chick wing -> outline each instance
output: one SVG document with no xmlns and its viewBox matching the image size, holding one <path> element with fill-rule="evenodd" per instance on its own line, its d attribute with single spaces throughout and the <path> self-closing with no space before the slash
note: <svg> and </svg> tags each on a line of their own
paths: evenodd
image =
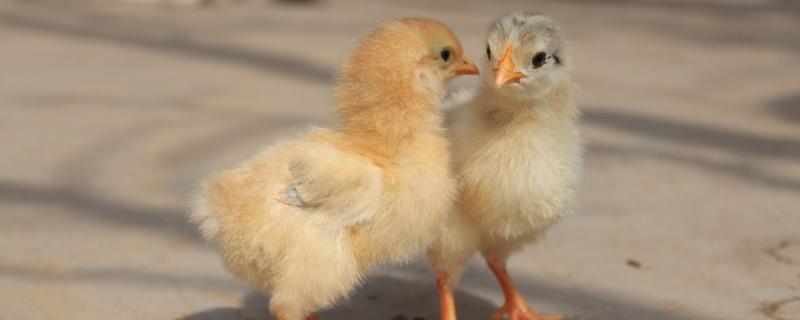
<svg viewBox="0 0 800 320">
<path fill-rule="evenodd" d="M 311 213 L 325 215 L 325 221 L 341 227 L 344 227 L 362 222 L 370 218 L 375 212 L 379 206 L 383 187 L 383 174 L 381 169 L 364 158 L 357 155 L 347 153 L 328 145 L 318 145 L 294 157 L 288 161 L 288 180 L 280 193 L 277 200 L 289 206 L 293 206 Z"/>
</svg>

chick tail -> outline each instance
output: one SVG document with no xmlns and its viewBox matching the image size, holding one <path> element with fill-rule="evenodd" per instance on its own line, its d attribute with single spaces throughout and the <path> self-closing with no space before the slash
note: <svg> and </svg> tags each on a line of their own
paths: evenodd
<svg viewBox="0 0 800 320">
<path fill-rule="evenodd" d="M 189 220 L 193 223 L 197 225 L 204 239 L 211 241 L 215 241 L 219 235 L 222 222 L 220 215 L 225 212 L 224 208 L 228 201 L 224 195 L 229 194 L 225 184 L 220 181 L 222 177 L 213 177 L 203 182 L 195 193 L 193 197 L 189 212 Z"/>
</svg>

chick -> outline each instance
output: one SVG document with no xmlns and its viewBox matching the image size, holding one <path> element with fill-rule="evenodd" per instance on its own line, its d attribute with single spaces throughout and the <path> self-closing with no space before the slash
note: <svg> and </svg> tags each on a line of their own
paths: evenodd
<svg viewBox="0 0 800 320">
<path fill-rule="evenodd" d="M 450 170 L 448 148 L 441 124 L 440 101 L 447 81 L 459 74 L 477 74 L 478 68 L 464 56 L 459 41 L 447 27 L 435 21 L 422 19 L 407 19 L 385 23 L 364 36 L 341 68 L 335 94 L 335 108 L 339 121 L 332 130 L 318 129 L 296 139 L 273 146 L 237 168 L 218 173 L 203 182 L 189 216 L 198 225 L 204 237 L 216 243 L 229 270 L 258 289 L 271 294 L 270 311 L 280 319 L 293 320 L 313 317 L 313 312 L 330 306 L 351 291 L 369 269 L 379 263 L 405 262 L 426 249 L 440 231 L 452 204 L 455 186 Z"/>
<path fill-rule="evenodd" d="M 442 308 L 442 319 L 456 319 L 452 290 L 469 258 L 479 250 L 501 285 L 506 302 L 491 318 L 500 319 L 507 313 L 510 319 L 560 319 L 538 315 L 517 291 L 506 270 L 506 262 L 510 255 L 539 236 L 563 216 L 571 212 L 578 188 L 582 164 L 582 145 L 577 128 L 579 112 L 573 99 L 574 86 L 569 77 L 569 59 L 558 28 L 549 17 L 532 13 L 515 12 L 496 21 L 490 28 L 484 67 L 484 82 L 471 97 L 462 94 L 456 98 L 456 106 L 448 111 L 447 122 L 453 142 L 453 158 L 460 184 L 455 218 L 429 251 L 429 260 L 437 276 Z"/>
</svg>

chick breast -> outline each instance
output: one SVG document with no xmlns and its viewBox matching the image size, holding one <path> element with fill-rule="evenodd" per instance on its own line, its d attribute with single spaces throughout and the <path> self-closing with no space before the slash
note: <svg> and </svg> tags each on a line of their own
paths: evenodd
<svg viewBox="0 0 800 320">
<path fill-rule="evenodd" d="M 486 242 L 534 237 L 563 216 L 571 212 L 578 188 L 582 165 L 582 147 L 576 124 L 573 120 L 549 121 L 541 118 L 517 116 L 516 120 L 497 126 L 490 114 L 466 111 L 477 109 L 470 104 L 454 111 L 449 114 L 451 133 L 453 137 L 453 152 L 460 181 L 461 192 L 458 211 L 460 216 L 466 218 Z"/>
</svg>

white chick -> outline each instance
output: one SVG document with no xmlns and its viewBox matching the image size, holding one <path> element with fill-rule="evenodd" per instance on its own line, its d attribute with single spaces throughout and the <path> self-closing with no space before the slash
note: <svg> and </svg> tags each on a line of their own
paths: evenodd
<svg viewBox="0 0 800 320">
<path fill-rule="evenodd" d="M 484 82 L 471 97 L 461 95 L 460 105 L 450 110 L 447 119 L 452 141 L 453 157 L 460 183 L 456 217 L 429 252 L 429 260 L 437 276 L 442 308 L 442 319 L 451 320 L 456 318 L 452 290 L 470 257 L 479 250 L 502 287 L 506 302 L 491 318 L 499 320 L 507 313 L 512 320 L 524 319 L 537 320 L 560 318 L 542 316 L 535 312 L 516 289 L 506 269 L 506 263 L 510 255 L 526 244 L 532 242 L 548 228 L 572 211 L 579 185 L 582 165 L 582 146 L 577 127 L 579 111 L 573 98 L 574 87 L 569 75 L 570 60 L 556 24 L 548 17 L 534 13 L 514 12 L 496 21 L 490 28 L 484 67 Z"/>
</svg>

